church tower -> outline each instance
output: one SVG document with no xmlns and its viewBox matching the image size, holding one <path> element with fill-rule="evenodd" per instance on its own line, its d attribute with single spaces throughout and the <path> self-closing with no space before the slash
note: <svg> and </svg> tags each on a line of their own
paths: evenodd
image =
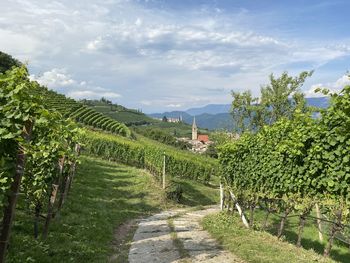
<svg viewBox="0 0 350 263">
<path fill-rule="evenodd" d="M 195 116 L 193 120 L 192 131 L 192 140 L 197 140 L 198 138 L 198 131 L 195 120 Z"/>
</svg>

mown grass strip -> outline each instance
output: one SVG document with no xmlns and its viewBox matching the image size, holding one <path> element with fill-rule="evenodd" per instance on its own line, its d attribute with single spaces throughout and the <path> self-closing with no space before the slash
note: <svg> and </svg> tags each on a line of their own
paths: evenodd
<svg viewBox="0 0 350 263">
<path fill-rule="evenodd" d="M 298 263 L 321 262 L 335 262 L 332 260 L 324 257 L 316 253 L 312 250 L 307 250 L 302 248 L 298 248 L 294 245 L 287 242 L 279 240 L 274 236 L 267 232 L 261 231 L 257 231 L 250 229 L 246 229 L 242 224 L 237 214 L 230 215 L 225 212 L 206 216 L 202 222 L 203 227 L 215 238 L 219 240 L 225 249 L 229 250 L 243 260 L 248 262 L 259 263 Z"/>
</svg>

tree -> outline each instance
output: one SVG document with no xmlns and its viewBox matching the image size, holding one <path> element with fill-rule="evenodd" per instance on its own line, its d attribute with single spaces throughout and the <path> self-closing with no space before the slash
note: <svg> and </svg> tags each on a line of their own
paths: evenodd
<svg viewBox="0 0 350 263">
<path fill-rule="evenodd" d="M 15 59 L 10 55 L 0 51 L 0 73 L 4 73 L 8 70 L 10 70 L 13 66 L 18 67 L 22 65 L 22 63 L 16 59 Z"/>
<path fill-rule="evenodd" d="M 251 122 L 253 115 L 253 104 L 257 102 L 257 98 L 253 98 L 251 92 L 252 91 L 245 91 L 241 93 L 232 91 L 231 94 L 233 98 L 233 101 L 231 107 L 231 114 L 233 117 L 235 124 L 235 130 L 237 133 L 241 133 L 248 129 L 249 130 L 253 129 L 252 128 L 253 123 Z"/>
<path fill-rule="evenodd" d="M 257 98 L 253 97 L 250 91 L 245 91 L 241 93 L 232 91 L 232 95 L 233 99 L 231 109 L 231 113 L 233 117 L 236 132 L 241 133 L 247 130 L 253 131 L 257 131 L 266 124 L 270 125 L 276 122 L 282 118 L 286 118 L 291 119 L 296 109 L 305 112 L 308 110 L 304 96 L 300 89 L 308 76 L 309 77 L 313 74 L 313 70 L 309 72 L 305 71 L 295 77 L 289 76 L 287 72 L 283 72 L 281 76 L 276 78 L 272 73 L 270 76 L 270 84 L 261 87 L 261 97 Z"/>
<path fill-rule="evenodd" d="M 283 72 L 281 76 L 276 79 L 272 73 L 270 76 L 270 84 L 265 86 L 261 87 L 261 103 L 264 107 L 266 109 L 266 113 L 268 117 L 268 124 L 270 125 L 283 117 L 291 118 L 293 113 L 296 108 L 305 107 L 305 101 L 304 96 L 301 92 L 300 89 L 304 83 L 307 77 L 312 77 L 313 71 L 308 72 L 304 71 L 295 77 L 289 76 L 287 72 Z"/>
<path fill-rule="evenodd" d="M 162 121 L 163 122 L 168 122 L 168 120 L 166 116 L 163 116 Z"/>
</svg>

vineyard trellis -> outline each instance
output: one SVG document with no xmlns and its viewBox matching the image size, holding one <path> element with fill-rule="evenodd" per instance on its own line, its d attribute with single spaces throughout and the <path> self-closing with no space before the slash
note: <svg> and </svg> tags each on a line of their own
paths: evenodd
<svg viewBox="0 0 350 263">
<path fill-rule="evenodd" d="M 19 194 L 23 195 L 28 212 L 34 214 L 34 236 L 38 237 L 38 227 L 39 219 L 46 211 L 43 239 L 47 234 L 58 188 L 62 189 L 60 198 L 65 198 L 69 190 L 67 186 L 74 175 L 78 156 L 77 146 L 80 140 L 81 132 L 74 122 L 63 118 L 61 114 L 49 112 L 44 106 L 44 99 L 36 92 L 41 88 L 38 83 L 30 80 L 26 68 L 22 66 L 8 71 L 0 76 L 0 199 L 0 207 L 3 218 L 1 225 L 0 246 L 0 261 L 4 263 L 17 201 Z M 63 159 L 60 164 L 66 168 L 58 169 L 59 160 Z M 50 203 L 46 209 L 46 202 Z"/>
<path fill-rule="evenodd" d="M 61 113 L 64 117 L 68 117 L 76 121 L 88 126 L 106 131 L 123 136 L 127 137 L 131 137 L 131 132 L 129 128 L 124 124 L 117 121 L 83 104 L 72 99 L 68 98 L 64 95 L 60 94 L 41 86 L 36 86 L 36 94 L 46 97 L 44 102 L 47 108 L 51 109 L 56 110 Z"/>
<path fill-rule="evenodd" d="M 203 156 L 199 156 L 189 152 L 175 149 L 147 139 L 131 140 L 124 138 L 120 138 L 108 134 L 90 131 L 86 131 L 84 138 L 84 151 L 89 154 L 95 155 L 109 160 L 113 160 L 138 167 L 145 168 L 158 177 L 162 179 L 163 169 L 163 158 L 165 153 L 166 159 L 166 175 L 172 177 L 181 177 L 208 183 L 219 174 L 217 161 Z"/>
<path fill-rule="evenodd" d="M 336 234 L 344 230 L 344 226 L 349 222 L 350 204 L 350 86 L 346 86 L 340 94 L 332 94 L 331 106 L 322 113 L 322 117 L 317 119 L 313 118 L 307 113 L 296 110 L 293 118 L 280 120 L 271 126 L 266 126 L 256 134 L 246 133 L 239 140 L 226 144 L 220 148 L 219 158 L 222 168 L 222 181 L 225 185 L 227 191 L 235 192 L 237 202 L 250 211 L 250 224 L 253 225 L 254 211 L 263 202 L 268 201 L 266 208 L 281 215 L 280 227 L 277 236 L 282 237 L 285 222 L 292 213 L 297 213 L 299 217 L 298 246 L 300 242 L 306 217 L 311 213 L 315 204 L 319 205 L 332 224 L 329 230 L 329 237 L 324 252 L 324 256 L 329 256 Z"/>
</svg>

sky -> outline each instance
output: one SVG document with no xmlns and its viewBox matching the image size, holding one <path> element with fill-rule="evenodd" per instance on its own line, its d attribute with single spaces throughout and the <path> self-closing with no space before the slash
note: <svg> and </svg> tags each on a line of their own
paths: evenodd
<svg viewBox="0 0 350 263">
<path fill-rule="evenodd" d="M 231 103 L 231 91 L 243 91 L 249 89 L 258 97 L 261 85 L 267 84 L 271 72 L 276 76 L 286 71 L 294 76 L 305 70 L 314 70 L 314 75 L 305 82 L 303 90 L 308 97 L 320 96 L 313 92 L 316 87 L 327 87 L 337 92 L 350 81 L 346 74 L 350 67 L 350 19 L 348 13 L 350 9 L 350 0 L 295 0 L 291 1 L 253 0 L 108 0 L 104 1 L 84 0 L 65 1 L 13 0 L 0 0 L 0 50 L 28 63 L 31 77 L 50 88 L 75 99 L 98 99 L 103 97 L 130 108 L 141 109 L 146 113 L 179 110 L 211 104 Z"/>
</svg>

